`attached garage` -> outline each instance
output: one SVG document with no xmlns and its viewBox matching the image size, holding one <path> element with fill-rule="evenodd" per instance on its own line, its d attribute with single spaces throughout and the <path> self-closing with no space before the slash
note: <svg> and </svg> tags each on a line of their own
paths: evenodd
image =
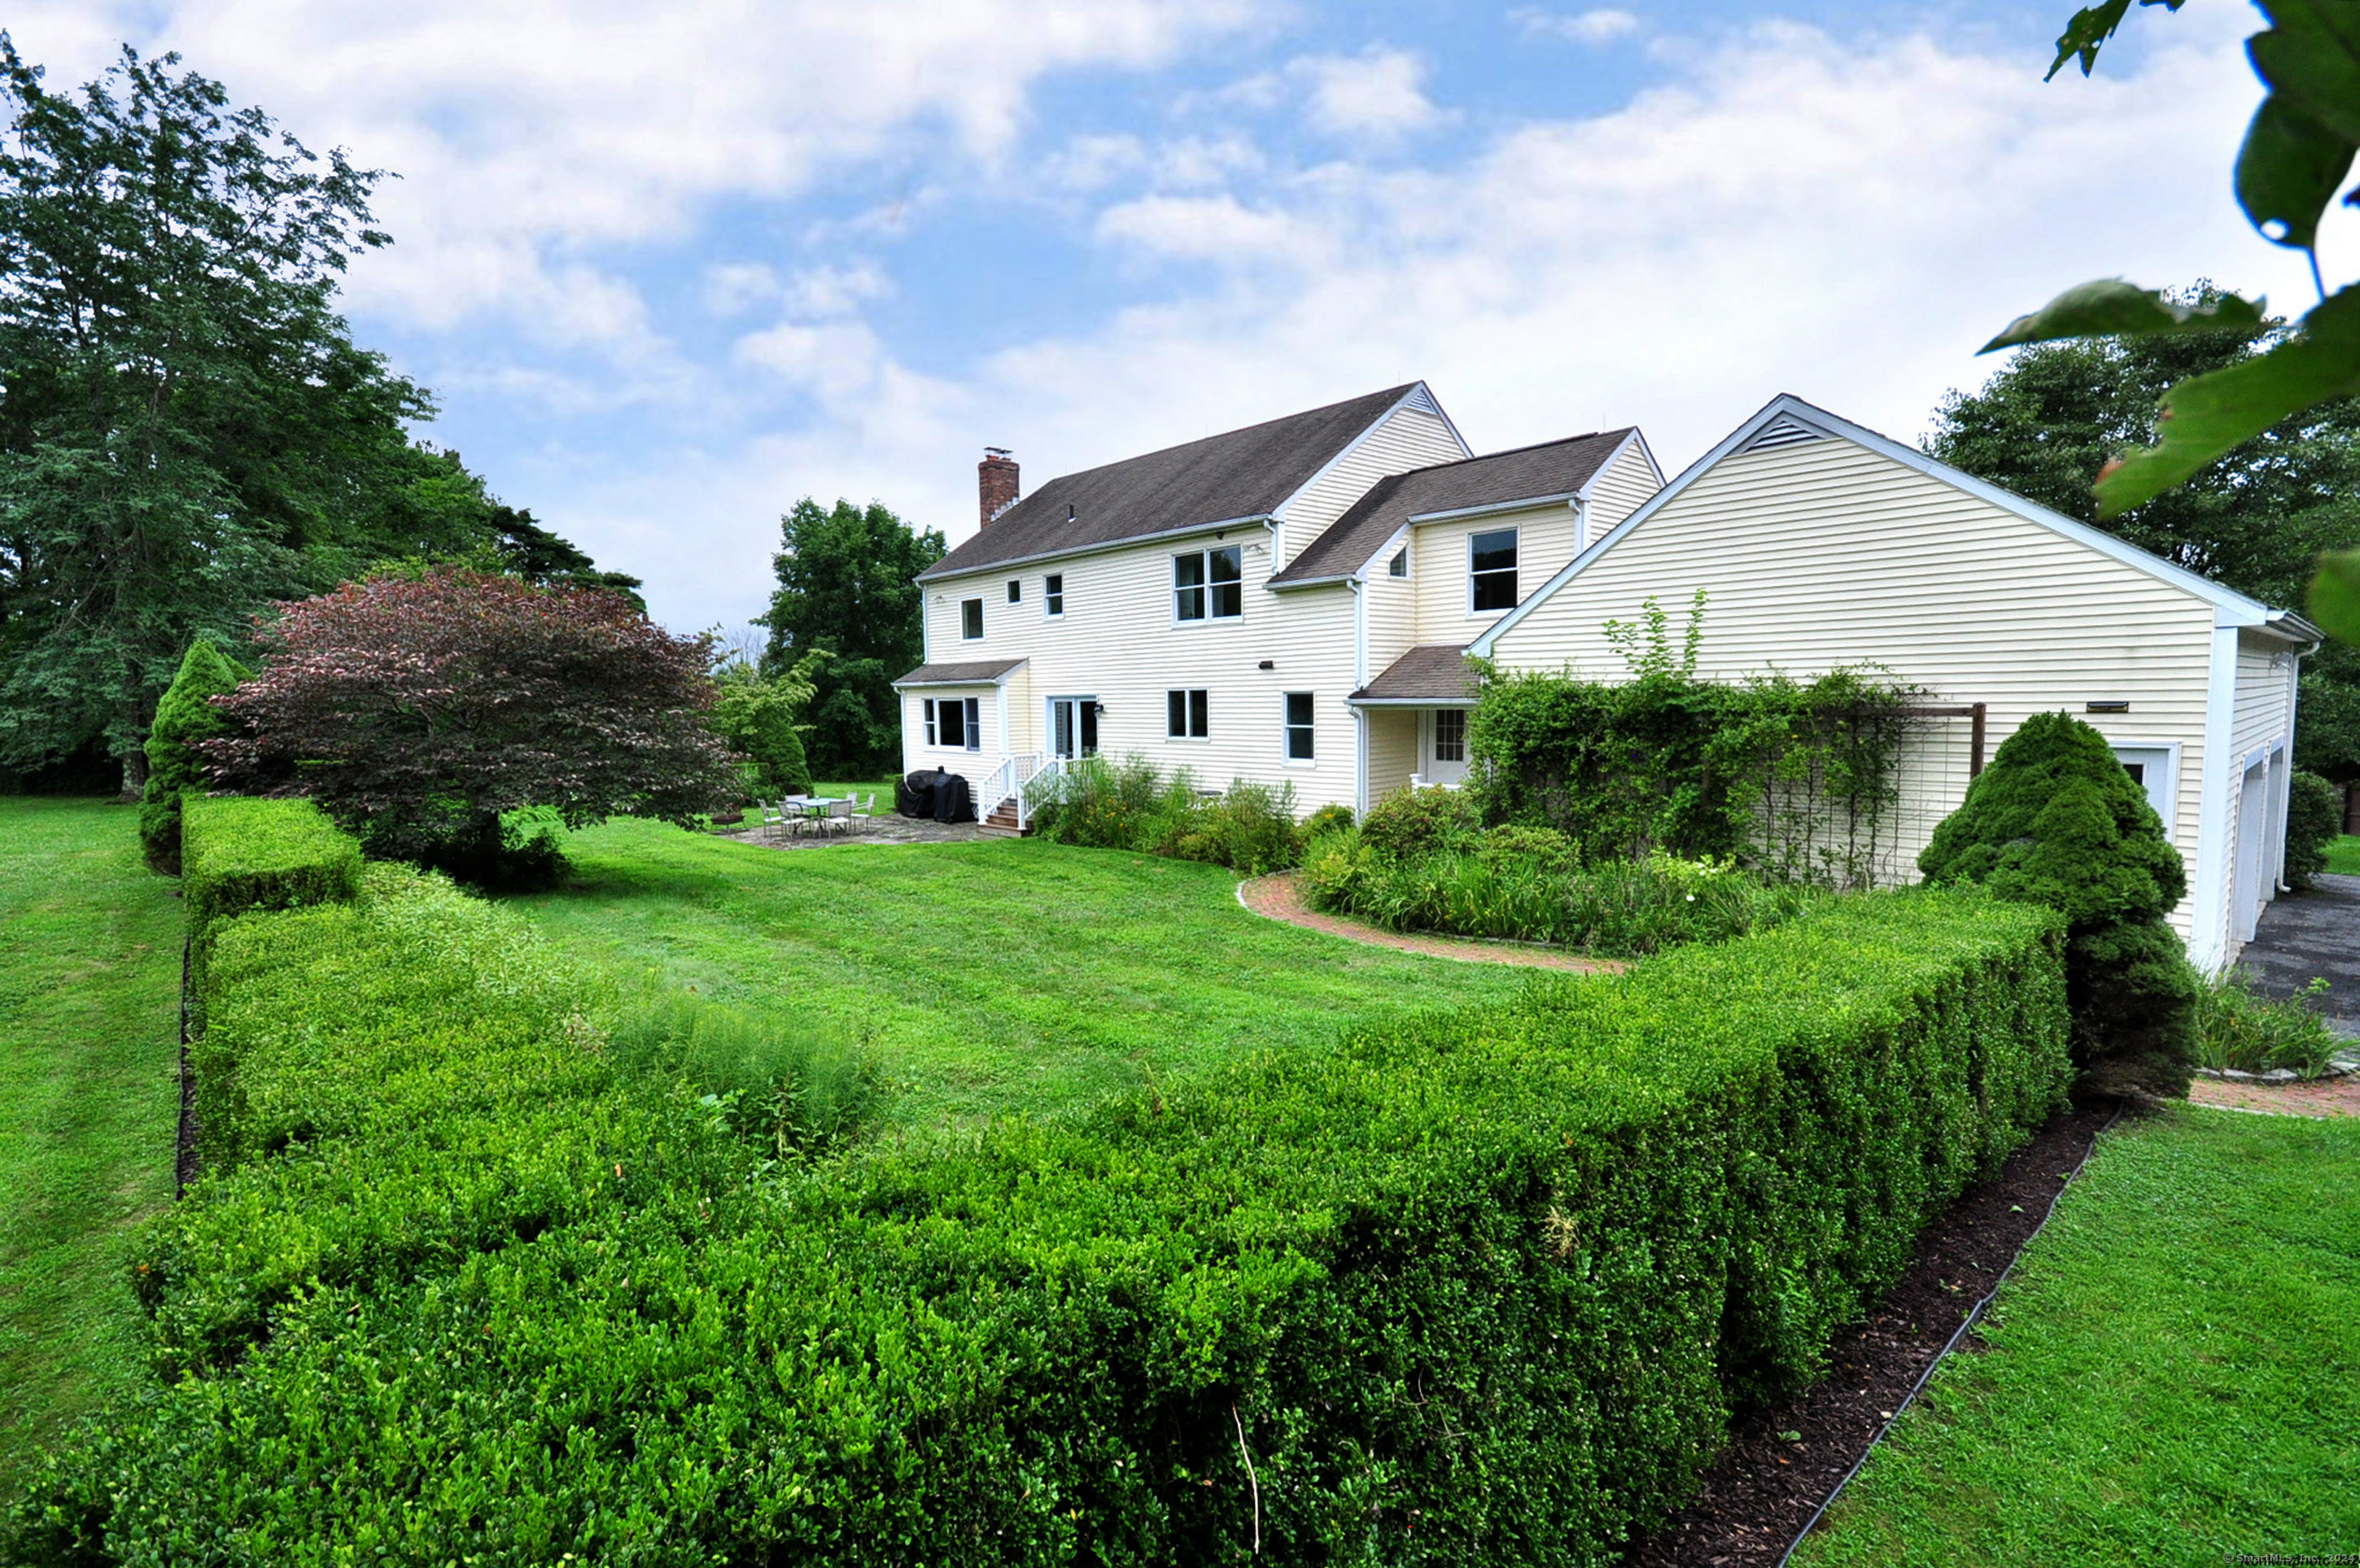
<svg viewBox="0 0 2360 1568">
<path fill-rule="evenodd" d="M 2191 894 L 2171 917 L 2201 968 L 2215 972 L 2231 959 L 2279 886 L 2299 662 L 2320 635 L 2299 616 L 2256 601 L 1789 396 L 1780 396 L 1577 558 L 1467 648 L 1504 667 L 1616 679 L 1622 666 L 1602 630 L 1607 620 L 1633 620 L 1650 597 L 1676 615 L 1701 589 L 1707 597 L 1699 674 L 1732 680 L 1775 670 L 1804 679 L 1843 666 L 1873 665 L 1928 691 L 1930 711 L 1978 715 L 1974 739 L 1994 747 L 2032 713 L 2065 710 L 2096 727 L 2142 784 L 2189 866 Z M 1909 766 L 1894 877 L 1905 880 L 1933 826 L 1957 805 L 1983 753 L 1961 719 L 1934 723 Z"/>
</svg>

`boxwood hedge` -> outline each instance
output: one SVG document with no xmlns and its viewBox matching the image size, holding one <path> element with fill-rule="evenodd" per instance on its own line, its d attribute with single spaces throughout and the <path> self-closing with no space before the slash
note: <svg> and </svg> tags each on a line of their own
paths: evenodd
<svg viewBox="0 0 2360 1568">
<path fill-rule="evenodd" d="M 202 983 L 214 925 L 251 910 L 288 909 L 356 897 L 363 860 L 359 845 L 306 800 L 207 796 L 192 791 L 186 793 L 180 850 L 182 891 L 191 960 L 193 1019 L 201 1028 L 207 986 Z"/>
<path fill-rule="evenodd" d="M 955 1139 L 880 1140 L 830 1160 L 767 1163 L 689 1094 L 649 1094 L 610 1072 L 583 986 L 516 919 L 434 880 L 378 867 L 352 905 L 246 916 L 220 932 L 206 1071 L 229 1074 L 213 1170 L 150 1237 L 138 1275 L 155 1319 L 156 1389 L 58 1460 L 16 1518 L 15 1550 L 37 1563 L 684 1562 L 1087 1563 L 1275 1559 L 1601 1563 L 1688 1496 L 1736 1408 L 1815 1377 L 1830 1330 L 1896 1273 L 1926 1218 L 2060 1105 L 2069 1066 L 2059 923 L 2047 910 L 1958 891 L 1859 897 L 1725 947 L 1683 949 L 1614 976 L 1539 982 L 1516 1004 L 1349 1033 L 1334 1051 L 1264 1062 L 1066 1118 L 1008 1121 Z"/>
</svg>

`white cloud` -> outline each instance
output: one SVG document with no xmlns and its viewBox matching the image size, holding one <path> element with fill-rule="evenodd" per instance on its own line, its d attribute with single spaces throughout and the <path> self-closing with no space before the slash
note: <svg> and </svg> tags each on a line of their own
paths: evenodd
<svg viewBox="0 0 2360 1568">
<path fill-rule="evenodd" d="M 570 339 L 606 332 L 628 353 L 641 323 L 604 278 L 595 310 L 579 309 L 577 255 L 588 247 L 681 240 L 717 201 L 792 198 L 827 176 L 922 141 L 986 164 L 1008 152 L 1025 122 L 1028 95 L 1043 76 L 1078 69 L 1145 69 L 1249 18 L 1252 0 L 916 0 L 889 6 L 824 0 L 687 0 L 658 7 L 553 0 L 413 0 L 399 5 L 310 0 L 186 0 L 162 26 L 147 0 L 23 0 L 8 19 L 20 48 L 52 65 L 52 83 L 81 82 L 105 65 L 113 37 L 180 50 L 242 103 L 260 103 L 314 147 L 346 145 L 360 162 L 401 173 L 378 191 L 379 218 L 400 243 L 355 267 L 349 290 L 355 308 L 445 332 L 478 316 L 545 317 L 544 330 Z"/>
<path fill-rule="evenodd" d="M 1330 165 L 1256 193 L 1135 198 L 1109 207 L 1098 233 L 1131 257 L 1161 254 L 1198 266 L 1160 298 L 1000 354 L 936 409 L 992 409 L 992 421 L 950 422 L 942 451 L 909 451 L 909 472 L 965 529 L 973 449 L 986 440 L 1014 446 L 1032 480 L 1423 376 L 1481 450 L 1637 421 L 1675 470 L 1778 391 L 1793 391 L 1906 440 L 1918 434 L 1945 388 L 1977 383 L 1996 366 L 1972 350 L 2003 322 L 2072 282 L 2122 271 L 2156 285 L 2208 276 L 2298 302 L 2307 291 L 2300 259 L 2252 236 L 2225 194 L 2226 173 L 2256 93 L 2230 17 L 2190 17 L 2157 38 L 2137 74 L 2041 83 L 2038 60 L 1994 57 L 1911 35 L 1856 45 L 1795 25 L 1757 27 L 1697 52 L 1677 81 L 1598 117 L 1536 122 L 1502 134 L 1465 163 L 1412 171 Z M 2338 217 L 2347 245 L 2360 220 Z"/>
<path fill-rule="evenodd" d="M 1519 7 L 1508 13 L 1508 18 L 1526 38 L 1554 38 L 1588 45 L 1601 45 L 1637 34 L 1643 26 L 1639 16 L 1625 9 L 1598 8 L 1569 15 L 1549 12 L 1531 7 Z"/>
<path fill-rule="evenodd" d="M 1418 56 L 1404 50 L 1373 47 L 1356 55 L 1307 57 L 1290 62 L 1284 72 L 1289 82 L 1306 92 L 1306 117 L 1315 128 L 1342 138 L 1391 138 L 1430 129 L 1448 117 L 1426 96 L 1423 85 L 1427 67 Z"/>
</svg>

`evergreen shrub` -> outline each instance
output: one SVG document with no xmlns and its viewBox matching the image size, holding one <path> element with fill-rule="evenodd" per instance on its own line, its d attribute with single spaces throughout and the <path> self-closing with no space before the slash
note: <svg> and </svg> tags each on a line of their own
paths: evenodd
<svg viewBox="0 0 2360 1568">
<path fill-rule="evenodd" d="M 2068 973 L 2081 1091 L 2094 1095 L 2142 1093 L 2165 1097 L 2184 1096 L 2195 1060 L 2198 980 L 2165 916 L 2186 894 L 2185 866 L 2151 805 L 2096 731 L 2066 713 L 2034 714 L 2001 746 L 1958 810 L 1939 825 L 1918 865 L 1931 884 L 1981 883 L 2004 898 L 2045 904 L 2064 915 L 2070 930 Z"/>
<path fill-rule="evenodd" d="M 2305 891 L 2314 887 L 2316 877 L 2328 868 L 2328 846 L 2342 833 L 2343 793 L 2334 784 L 2319 775 L 2299 770 L 2290 775 L 2287 812 L 2283 879 L 2289 887 Z"/>
<path fill-rule="evenodd" d="M 1482 832 L 1482 822 L 1472 797 L 1463 790 L 1438 785 L 1402 789 L 1387 794 L 1371 808 L 1360 826 L 1361 836 L 1371 850 L 1397 860 L 1409 861 L 1441 853 L 1472 848 Z"/>
<path fill-rule="evenodd" d="M 219 651 L 210 639 L 199 637 L 189 646 L 173 681 L 160 699 L 145 748 L 148 770 L 140 807 L 140 834 L 148 864 L 161 874 L 177 876 L 180 870 L 181 794 L 203 784 L 203 759 L 194 744 L 225 734 L 228 724 L 206 698 L 235 690 L 249 672 Z"/>
<path fill-rule="evenodd" d="M 290 909 L 320 902 L 350 900 L 359 894 L 362 861 L 359 846 L 307 800 L 201 796 L 191 792 L 185 797 L 181 842 L 182 898 L 191 955 L 192 1023 L 201 1028 L 207 990 L 203 981 L 215 926 L 252 910 Z"/>
<path fill-rule="evenodd" d="M 1306 817 L 1302 824 L 1303 836 L 1306 842 L 1321 834 L 1350 828 L 1356 824 L 1352 808 L 1340 803 L 1331 802 L 1318 807 Z"/>
<path fill-rule="evenodd" d="M 155 1324 L 156 1386 L 55 1460 L 15 1513 L 5 1552 L 28 1562 L 613 1561 L 1207 1562 L 1240 1558 L 1605 1564 L 1689 1497 L 1740 1410 L 1817 1378 L 1829 1334 L 1898 1274 L 1924 1222 L 2053 1112 L 2069 1070 L 2058 917 L 1966 893 L 1926 891 L 1844 899 L 1811 921 L 1603 976 L 1536 983 L 1518 1002 L 1358 1030 L 1335 1051 L 1259 1063 L 1067 1118 L 1005 1122 L 957 1141 L 897 1140 L 780 1168 L 702 1097 L 630 1091 L 614 1044 L 576 1008 L 584 987 L 513 915 L 402 868 L 375 866 L 358 903 L 244 917 L 223 932 L 213 1005 L 239 1082 L 221 1165 L 148 1235 L 137 1275 Z"/>
</svg>

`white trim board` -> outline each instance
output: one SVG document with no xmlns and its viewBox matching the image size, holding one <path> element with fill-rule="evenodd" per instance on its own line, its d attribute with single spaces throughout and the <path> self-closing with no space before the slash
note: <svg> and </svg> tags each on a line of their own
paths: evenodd
<svg viewBox="0 0 2360 1568">
<path fill-rule="evenodd" d="M 2114 537 L 1937 461 L 1914 449 L 1830 413 L 1789 394 L 1780 394 L 1547 581 L 1468 648 L 1470 657 L 1490 657 L 1496 641 L 1580 572 L 1773 422 L 1782 419 L 1846 440 L 2116 560 L 2212 605 L 2220 627 L 2249 626 L 2295 637 L 2300 634 L 2289 628 L 2293 617 Z"/>
</svg>

